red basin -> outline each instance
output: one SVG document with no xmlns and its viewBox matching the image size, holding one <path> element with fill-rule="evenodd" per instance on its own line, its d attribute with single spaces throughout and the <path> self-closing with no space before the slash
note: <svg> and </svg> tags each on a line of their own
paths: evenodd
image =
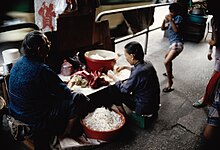
<svg viewBox="0 0 220 150">
<path fill-rule="evenodd" d="M 85 125 L 84 125 L 82 120 L 80 120 L 80 122 L 83 127 L 84 133 L 85 133 L 87 137 L 94 139 L 97 139 L 105 141 L 109 141 L 113 139 L 115 137 L 121 132 L 122 128 L 125 124 L 126 121 L 124 115 L 118 112 L 117 113 L 121 116 L 122 120 L 122 124 L 116 129 L 108 131 L 96 131 L 90 128 Z"/>
<path fill-rule="evenodd" d="M 91 50 L 93 51 L 89 51 L 84 54 L 85 60 L 86 60 L 86 64 L 89 70 L 94 71 L 99 70 L 103 72 L 107 72 L 109 70 L 113 70 L 115 63 L 116 65 L 117 54 L 111 51 L 107 50 Z"/>
</svg>

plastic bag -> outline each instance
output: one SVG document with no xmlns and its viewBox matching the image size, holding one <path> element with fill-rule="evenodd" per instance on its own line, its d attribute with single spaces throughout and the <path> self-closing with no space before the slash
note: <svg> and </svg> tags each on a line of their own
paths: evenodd
<svg viewBox="0 0 220 150">
<path fill-rule="evenodd" d="M 70 64 L 65 58 L 61 67 L 61 74 L 65 76 L 68 76 L 72 74 L 73 72 L 73 68 L 72 64 Z"/>
<path fill-rule="evenodd" d="M 11 131 L 11 133 L 14 139 L 18 141 L 23 141 L 32 137 L 33 135 L 32 131 L 30 126 L 18 120 L 17 120 L 11 116 L 7 116 L 7 120 Z"/>
<path fill-rule="evenodd" d="M 57 2 L 55 3 L 57 3 L 55 7 L 55 13 L 58 14 L 62 14 L 66 8 L 67 6 L 66 0 L 57 0 Z"/>
<path fill-rule="evenodd" d="M 84 63 L 83 64 L 79 57 L 80 53 L 78 52 L 77 51 L 76 55 L 72 56 L 74 57 L 69 57 L 70 61 L 70 62 L 73 66 L 74 72 L 80 71 L 81 70 L 85 70 L 86 67 Z"/>
</svg>

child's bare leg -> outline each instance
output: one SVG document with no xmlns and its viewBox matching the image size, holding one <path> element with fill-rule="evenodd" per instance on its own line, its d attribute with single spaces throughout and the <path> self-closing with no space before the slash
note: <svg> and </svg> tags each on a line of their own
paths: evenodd
<svg viewBox="0 0 220 150">
<path fill-rule="evenodd" d="M 212 46 L 215 46 L 216 45 L 216 41 L 211 39 L 211 40 L 208 41 L 208 44 Z"/>
<path fill-rule="evenodd" d="M 167 86 L 165 87 L 171 88 L 173 84 L 172 77 L 173 76 L 172 73 L 172 62 L 165 62 L 165 65 L 167 73 L 167 77 L 168 81 L 167 82 Z"/>
<path fill-rule="evenodd" d="M 166 69 L 167 75 L 168 78 L 166 79 L 168 79 L 166 87 L 169 88 L 171 88 L 173 84 L 172 76 L 173 78 L 172 69 L 172 61 L 177 55 L 176 56 L 176 52 L 175 50 L 171 50 L 166 54 L 164 64 Z"/>
</svg>

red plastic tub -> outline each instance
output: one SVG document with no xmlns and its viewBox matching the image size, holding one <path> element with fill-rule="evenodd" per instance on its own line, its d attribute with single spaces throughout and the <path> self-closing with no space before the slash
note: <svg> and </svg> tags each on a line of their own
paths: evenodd
<svg viewBox="0 0 220 150">
<path fill-rule="evenodd" d="M 84 125 L 82 120 L 80 120 L 80 122 L 83 128 L 84 132 L 88 138 L 97 139 L 105 141 L 110 141 L 120 133 L 122 129 L 125 124 L 126 121 L 124 115 L 118 112 L 117 113 L 121 116 L 122 120 L 122 124 L 116 129 L 108 131 L 96 131 L 90 128 L 85 125 Z"/>
<path fill-rule="evenodd" d="M 97 50 L 87 51 L 84 55 L 86 62 L 86 64 L 89 70 L 94 71 L 99 70 L 105 72 L 107 72 L 109 70 L 113 70 L 115 63 L 116 65 L 116 60 L 118 56 L 117 55 L 116 53 L 108 50 L 99 50 L 101 49 Z"/>
</svg>

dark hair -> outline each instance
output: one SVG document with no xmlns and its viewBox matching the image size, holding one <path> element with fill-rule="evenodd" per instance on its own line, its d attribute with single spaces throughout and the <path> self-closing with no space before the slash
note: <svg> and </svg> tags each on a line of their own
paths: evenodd
<svg viewBox="0 0 220 150">
<path fill-rule="evenodd" d="M 145 60 L 144 59 L 144 54 L 143 49 L 140 43 L 134 41 L 132 42 L 131 42 L 125 45 L 125 47 L 124 47 L 127 53 L 129 54 L 133 54 L 135 59 L 141 61 Z"/>
<path fill-rule="evenodd" d="M 43 46 L 47 44 L 47 40 L 43 32 L 42 32 L 38 30 L 35 30 L 30 32 L 24 37 L 20 51 L 23 55 L 30 56 L 38 56 L 39 47 L 40 48 L 45 47 Z"/>
<path fill-rule="evenodd" d="M 170 11 L 174 11 L 176 14 L 180 14 L 180 13 L 182 9 L 182 8 L 179 3 L 175 2 L 170 4 L 169 9 Z"/>
</svg>

